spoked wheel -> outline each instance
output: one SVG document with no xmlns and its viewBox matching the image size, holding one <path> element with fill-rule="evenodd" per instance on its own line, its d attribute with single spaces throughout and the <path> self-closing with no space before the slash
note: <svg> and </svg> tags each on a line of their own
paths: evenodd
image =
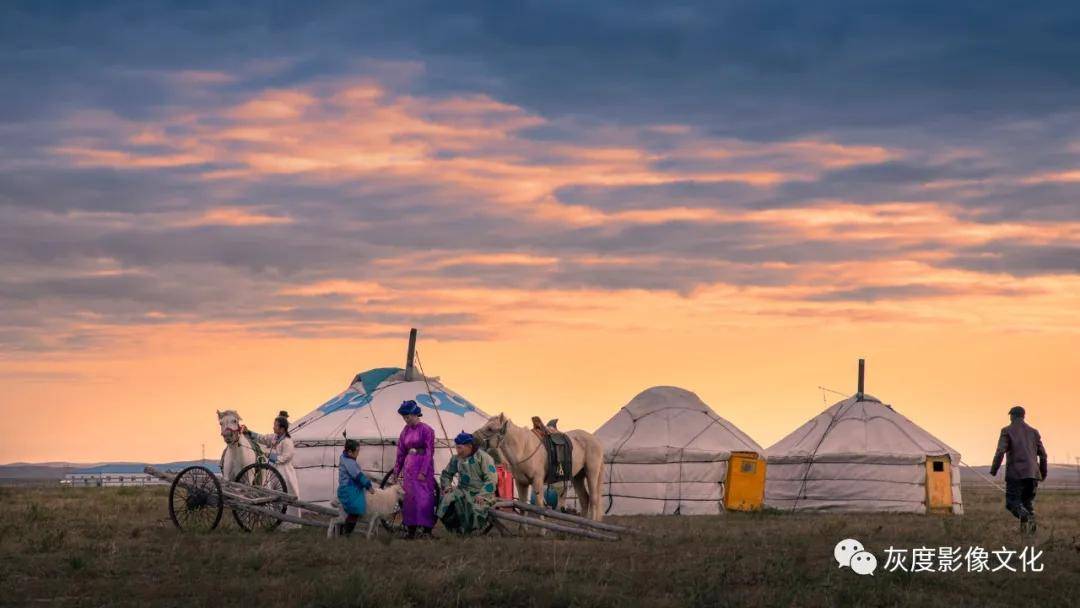
<svg viewBox="0 0 1080 608">
<path fill-rule="evenodd" d="M 221 520 L 223 508 L 223 495 L 220 483 L 214 474 L 207 468 L 200 466 L 192 466 L 184 469 L 175 476 L 171 485 L 169 497 L 169 513 L 174 524 L 181 530 L 208 531 L 215 529 Z"/>
<path fill-rule="evenodd" d="M 281 473 L 272 466 L 265 463 L 253 463 L 242 468 L 236 476 L 234 481 L 254 488 L 270 490 L 283 493 L 288 493 L 287 485 Z M 260 530 L 271 531 L 281 525 L 282 521 L 269 515 L 256 512 L 237 509 L 233 509 L 232 514 L 237 524 L 246 531 Z M 276 501 L 258 505 L 260 508 L 285 513 L 288 506 Z M 258 497 L 258 492 L 252 492 L 253 497 Z"/>
</svg>

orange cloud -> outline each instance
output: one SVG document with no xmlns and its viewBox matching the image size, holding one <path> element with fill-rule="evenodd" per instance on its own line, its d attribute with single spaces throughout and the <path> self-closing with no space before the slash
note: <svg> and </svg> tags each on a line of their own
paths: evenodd
<svg viewBox="0 0 1080 608">
<path fill-rule="evenodd" d="M 176 225 L 189 227 L 194 226 L 206 226 L 213 225 L 238 227 L 286 224 L 292 223 L 291 218 L 257 213 L 250 209 L 230 207 L 220 207 L 207 210 L 197 217 L 179 223 Z"/>
<path fill-rule="evenodd" d="M 392 94 L 376 81 L 338 82 L 307 89 L 267 90 L 237 105 L 198 115 L 180 114 L 166 123 L 132 123 L 110 116 L 108 124 L 124 133 L 130 145 L 153 143 L 166 148 L 150 150 L 118 148 L 105 140 L 63 146 L 54 150 L 79 164 L 139 168 L 190 166 L 227 162 L 240 167 L 205 171 L 207 179 L 254 179 L 261 175 L 303 174 L 312 179 L 344 179 L 376 174 L 439 180 L 455 186 L 480 192 L 488 199 L 512 205 L 515 213 L 534 213 L 538 218 L 588 224 L 604 220 L 605 214 L 560 204 L 551 194 L 563 185 L 652 185 L 683 181 L 736 181 L 767 187 L 789 179 L 811 176 L 819 171 L 861 162 L 877 162 L 897 156 L 897 152 L 875 146 L 849 146 L 816 139 L 778 143 L 754 143 L 697 136 L 691 128 L 674 124 L 643 128 L 680 137 L 679 146 L 660 155 L 630 141 L 618 146 L 603 143 L 551 144 L 520 136 L 522 130 L 547 124 L 547 120 L 480 94 L 438 99 Z M 657 170 L 657 162 L 689 160 L 707 161 L 709 168 Z M 163 138 L 166 125 L 185 135 Z M 784 168 L 761 168 L 762 162 Z M 755 168 L 742 167 L 752 161 Z"/>
</svg>

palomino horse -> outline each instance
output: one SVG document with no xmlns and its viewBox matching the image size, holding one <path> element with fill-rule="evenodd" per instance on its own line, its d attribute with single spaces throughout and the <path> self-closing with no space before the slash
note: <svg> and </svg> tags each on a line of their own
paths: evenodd
<svg viewBox="0 0 1080 608">
<path fill-rule="evenodd" d="M 257 459 L 256 449 L 247 435 L 241 432 L 242 420 L 238 413 L 234 410 L 217 411 L 221 435 L 226 445 L 222 460 L 222 477 L 228 480 L 233 480 L 243 467 L 255 463 Z"/>
<path fill-rule="evenodd" d="M 485 425 L 473 433 L 482 446 L 501 451 L 503 458 L 509 465 L 515 481 L 519 499 L 527 500 L 530 487 L 538 498 L 542 496 L 548 456 L 539 437 L 529 429 L 515 425 L 503 413 L 489 419 Z M 591 433 L 581 430 L 570 430 L 565 433 L 573 444 L 572 480 L 583 516 L 598 521 L 602 520 L 601 499 L 601 483 L 604 451 L 602 443 Z"/>
</svg>

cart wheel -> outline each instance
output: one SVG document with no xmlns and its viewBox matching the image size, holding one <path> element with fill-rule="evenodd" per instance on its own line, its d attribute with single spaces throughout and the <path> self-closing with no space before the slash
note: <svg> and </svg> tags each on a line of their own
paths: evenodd
<svg viewBox="0 0 1080 608">
<path fill-rule="evenodd" d="M 214 474 L 207 468 L 200 466 L 192 466 L 184 469 L 176 475 L 171 485 L 169 497 L 169 514 L 176 527 L 182 530 L 207 531 L 215 529 L 221 520 L 223 508 L 223 495 L 220 483 Z"/>
<path fill-rule="evenodd" d="M 253 463 L 242 468 L 236 476 L 234 481 L 254 488 L 265 489 L 284 493 L 288 492 L 287 486 L 282 474 L 272 466 L 265 463 Z M 261 530 L 269 532 L 281 525 L 282 521 L 271 516 L 249 511 L 233 509 L 232 514 L 237 524 L 246 531 Z M 286 513 L 287 505 L 276 502 L 259 505 L 261 508 Z M 259 492 L 253 491 L 253 497 L 257 497 Z"/>
</svg>

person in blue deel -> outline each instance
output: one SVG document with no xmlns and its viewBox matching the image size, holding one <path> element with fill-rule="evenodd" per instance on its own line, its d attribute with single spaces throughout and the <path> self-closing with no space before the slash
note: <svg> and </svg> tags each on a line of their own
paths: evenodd
<svg viewBox="0 0 1080 608">
<path fill-rule="evenodd" d="M 354 439 L 347 439 L 339 461 L 339 483 L 337 491 L 337 497 L 347 516 L 342 531 L 346 535 L 351 534 L 360 518 L 366 511 L 366 492 L 371 489 L 372 483 L 363 472 L 356 460 L 359 450 L 360 443 Z"/>
</svg>

